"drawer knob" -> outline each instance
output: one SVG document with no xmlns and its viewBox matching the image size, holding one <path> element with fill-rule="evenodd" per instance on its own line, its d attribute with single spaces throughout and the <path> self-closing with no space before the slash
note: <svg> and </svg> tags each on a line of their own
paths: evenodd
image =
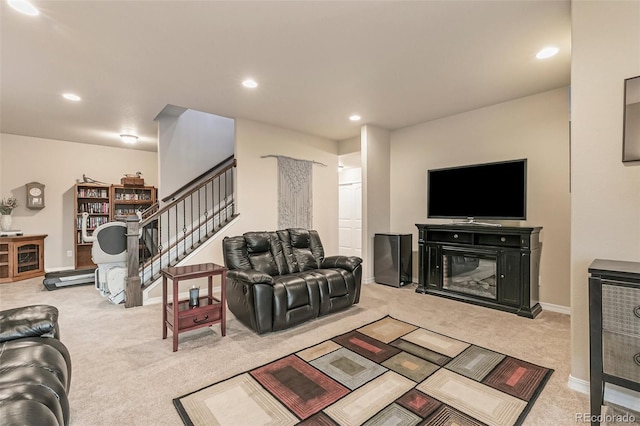
<svg viewBox="0 0 640 426">
<path fill-rule="evenodd" d="M 640 353 L 638 353 L 634 355 L 634 362 L 638 365 L 640 366 Z"/>
<path fill-rule="evenodd" d="M 640 318 L 640 306 L 636 306 L 633 311 L 635 316 L 638 318 Z"/>
<path fill-rule="evenodd" d="M 505 237 L 501 237 L 500 240 L 501 242 L 505 242 L 506 240 L 506 238 Z"/>
<path fill-rule="evenodd" d="M 458 234 L 454 234 L 453 236 L 455 240 L 456 239 L 458 238 Z"/>
<path fill-rule="evenodd" d="M 204 322 L 208 320 L 208 314 L 206 314 L 202 320 L 198 321 L 197 318 L 193 318 L 194 325 L 195 324 L 196 324 Z"/>
</svg>

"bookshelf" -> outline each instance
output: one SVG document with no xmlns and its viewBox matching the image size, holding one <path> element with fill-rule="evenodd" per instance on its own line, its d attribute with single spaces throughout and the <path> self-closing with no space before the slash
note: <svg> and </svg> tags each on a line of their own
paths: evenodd
<svg viewBox="0 0 640 426">
<path fill-rule="evenodd" d="M 90 236 L 94 229 L 103 224 L 115 220 L 124 220 L 127 216 L 135 215 L 137 211 L 145 210 L 156 202 L 156 188 L 152 186 L 135 186 L 80 183 L 75 185 L 75 208 L 74 227 L 75 265 L 75 269 L 92 268 L 96 266 L 91 259 L 92 243 L 82 243 L 82 213 L 88 212 L 87 231 Z"/>
<path fill-rule="evenodd" d="M 156 199 L 156 189 L 152 186 L 137 186 L 111 185 L 112 214 L 114 219 L 126 218 L 128 216 L 135 215 L 137 211 L 141 211 L 145 210 L 155 203 Z"/>
<path fill-rule="evenodd" d="M 75 268 L 78 269 L 96 267 L 91 258 L 91 253 L 92 243 L 86 243 L 82 242 L 82 214 L 85 212 L 89 213 L 87 224 L 87 231 L 89 236 L 95 228 L 111 220 L 110 211 L 111 211 L 110 198 L 110 185 L 94 184 L 83 183 L 75 185 L 75 211 L 74 224 L 75 234 L 74 238 L 75 244 Z"/>
</svg>

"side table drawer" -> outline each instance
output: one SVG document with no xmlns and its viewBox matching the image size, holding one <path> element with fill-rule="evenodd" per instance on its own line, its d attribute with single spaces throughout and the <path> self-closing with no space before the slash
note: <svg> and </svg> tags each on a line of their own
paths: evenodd
<svg viewBox="0 0 640 426">
<path fill-rule="evenodd" d="M 521 247 L 521 240 L 520 235 L 513 235 L 481 234 L 477 234 L 477 244 L 482 245 L 496 246 L 517 247 Z"/>
<path fill-rule="evenodd" d="M 463 232 L 455 231 L 434 231 L 428 233 L 427 238 L 428 241 L 446 242 L 455 243 L 468 244 L 472 244 L 472 234 Z"/>
<path fill-rule="evenodd" d="M 210 323 L 220 320 L 221 316 L 221 306 L 219 302 L 218 304 L 208 305 L 209 306 L 179 312 L 179 322 L 178 326 L 179 330 L 195 327 L 201 324 Z"/>
<path fill-rule="evenodd" d="M 640 337 L 636 337 L 604 331 L 603 334 L 603 369 L 604 373 L 623 378 L 640 383 Z"/>
<path fill-rule="evenodd" d="M 634 288 L 608 284 L 607 281 L 603 281 L 602 290 L 602 318 L 603 322 L 602 326 L 604 330 L 633 335 L 640 336 L 640 288 Z"/>
</svg>

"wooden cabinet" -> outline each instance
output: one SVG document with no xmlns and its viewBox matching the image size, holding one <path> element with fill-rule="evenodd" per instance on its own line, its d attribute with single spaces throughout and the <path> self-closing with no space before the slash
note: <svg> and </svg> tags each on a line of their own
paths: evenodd
<svg viewBox="0 0 640 426">
<path fill-rule="evenodd" d="M 417 224 L 419 232 L 418 272 L 419 285 L 416 291 L 450 298 L 514 313 L 526 317 L 533 318 L 541 312 L 538 297 L 538 277 L 541 247 L 539 239 L 540 227 L 531 228 L 519 227 L 497 227 L 478 225 L 429 225 Z"/>
<path fill-rule="evenodd" d="M 44 239 L 47 235 L 29 235 L 31 236 L 0 237 L 0 283 L 12 282 L 34 277 L 44 274 Z"/>
<path fill-rule="evenodd" d="M 92 243 L 84 243 L 82 240 L 82 214 L 85 212 L 89 214 L 87 221 L 87 231 L 90 236 L 95 228 L 111 220 L 110 185 L 94 184 L 75 184 L 75 212 L 74 219 L 75 263 L 75 268 L 78 269 L 96 267 L 91 258 L 91 249 Z"/>
<path fill-rule="evenodd" d="M 111 185 L 111 198 L 113 219 L 124 218 L 128 216 L 135 215 L 137 211 L 143 211 L 152 206 L 156 200 L 156 189 L 151 186 L 135 186 Z"/>
<path fill-rule="evenodd" d="M 124 220 L 126 216 L 135 215 L 137 210 L 145 210 L 154 204 L 156 200 L 156 188 L 152 186 L 131 186 L 83 183 L 75 185 L 75 204 L 74 227 L 75 268 L 79 269 L 96 267 L 91 258 L 92 243 L 83 243 L 82 238 L 82 214 L 86 211 L 89 215 L 87 222 L 87 231 L 89 235 L 99 226 L 114 220 Z"/>
<path fill-rule="evenodd" d="M 640 392 L 640 263 L 597 259 L 589 266 L 589 318 L 590 340 L 590 375 L 591 425 L 600 425 L 605 383 L 610 383 Z"/>
</svg>

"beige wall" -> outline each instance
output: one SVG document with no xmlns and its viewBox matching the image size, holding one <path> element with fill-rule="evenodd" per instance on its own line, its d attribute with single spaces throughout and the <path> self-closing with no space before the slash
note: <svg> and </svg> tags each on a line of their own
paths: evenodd
<svg viewBox="0 0 640 426">
<path fill-rule="evenodd" d="M 236 147 L 238 204 L 239 220 L 222 233 L 186 262 L 190 264 L 212 261 L 223 265 L 222 246 L 222 237 L 237 235 L 250 231 L 277 230 L 277 160 L 273 158 L 259 158 L 263 155 L 282 155 L 324 163 L 328 166 L 313 165 L 313 228 L 319 232 L 326 255 L 338 254 L 338 142 L 244 119 L 236 119 Z M 159 286 L 148 292 L 148 298 L 156 298 L 161 295 Z"/>
<path fill-rule="evenodd" d="M 361 131 L 361 155 L 362 165 L 361 169 L 362 185 L 362 234 L 364 239 L 362 243 L 363 273 L 363 282 L 367 283 L 374 281 L 373 264 L 373 245 L 375 233 L 383 233 L 390 232 L 390 144 L 390 132 L 384 129 L 369 125 L 364 125 Z"/>
<path fill-rule="evenodd" d="M 74 257 L 67 257 L 67 251 L 74 250 L 74 199 L 73 188 L 77 179 L 82 179 L 83 174 L 100 181 L 119 184 L 124 174 L 142 172 L 146 184 L 157 186 L 157 153 L 151 152 L 76 143 L 63 141 L 4 134 L 0 134 L 0 198 L 7 197 L 12 194 L 18 198 L 20 205 L 13 213 L 13 228 L 22 230 L 26 234 L 47 234 L 45 241 L 45 267 L 46 271 L 74 268 Z M 45 184 L 45 208 L 41 210 L 30 210 L 25 207 L 26 202 L 25 183 L 36 181 Z"/>
<path fill-rule="evenodd" d="M 640 167 L 633 165 L 628 166 L 621 163 L 624 79 L 640 74 L 640 0 L 598 2 L 573 0 L 572 5 L 572 144 L 571 157 L 572 177 L 571 294 L 572 316 L 572 377 L 588 381 L 589 348 L 588 343 L 588 265 L 596 258 L 639 261 L 640 252 Z"/>
<path fill-rule="evenodd" d="M 338 146 L 338 155 L 342 155 L 361 151 L 361 137 L 360 135 L 346 140 L 339 141 Z"/>
<path fill-rule="evenodd" d="M 426 174 L 428 169 L 523 158 L 528 158 L 528 186 L 527 221 L 510 223 L 525 226 L 542 226 L 543 249 L 541 262 L 540 301 L 568 308 L 570 303 L 569 268 L 570 214 L 569 173 L 569 104 L 567 87 L 554 90 L 391 132 L 391 227 L 393 232 L 412 233 L 414 252 L 417 252 L 417 223 L 450 223 L 451 221 L 426 219 Z M 414 276 L 417 281 L 417 262 L 414 262 Z"/>
</svg>

